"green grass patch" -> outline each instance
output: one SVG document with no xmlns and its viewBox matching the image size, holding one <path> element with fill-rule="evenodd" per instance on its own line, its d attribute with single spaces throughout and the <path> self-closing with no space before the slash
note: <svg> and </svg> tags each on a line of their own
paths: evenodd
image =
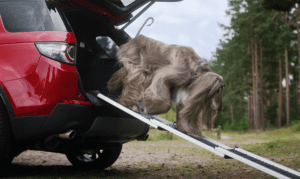
<svg viewBox="0 0 300 179">
<path fill-rule="evenodd" d="M 241 145 L 240 147 L 242 148 L 258 155 L 262 155 L 261 154 L 265 156 L 274 157 L 280 155 L 290 155 L 288 154 L 299 155 L 300 157 L 300 141 L 298 140 L 275 140 L 277 141 L 273 141 L 265 143 L 261 143 L 253 145 L 254 144 L 249 144 Z"/>
<path fill-rule="evenodd" d="M 172 122 L 172 123 L 176 121 L 176 111 L 173 105 L 172 107 L 167 113 L 158 115 L 159 116 L 170 122 Z"/>
</svg>

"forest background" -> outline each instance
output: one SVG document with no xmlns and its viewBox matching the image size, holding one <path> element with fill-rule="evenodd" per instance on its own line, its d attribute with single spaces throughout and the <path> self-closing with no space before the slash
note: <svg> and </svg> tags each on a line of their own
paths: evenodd
<svg viewBox="0 0 300 179">
<path fill-rule="evenodd" d="M 232 18 L 230 26 L 218 25 L 225 31 L 224 38 L 220 41 L 219 46 L 214 54 L 215 60 L 210 63 L 211 69 L 222 76 L 226 84 L 226 89 L 223 95 L 223 106 L 222 111 L 218 113 L 214 123 L 214 127 L 220 125 L 223 129 L 232 130 L 266 130 L 274 128 L 288 127 L 300 121 L 299 99 L 300 85 L 300 45 L 300 27 L 300 13 L 299 0 L 229 0 L 229 9 L 225 13 Z M 285 86 L 282 85 L 285 80 Z"/>
</svg>

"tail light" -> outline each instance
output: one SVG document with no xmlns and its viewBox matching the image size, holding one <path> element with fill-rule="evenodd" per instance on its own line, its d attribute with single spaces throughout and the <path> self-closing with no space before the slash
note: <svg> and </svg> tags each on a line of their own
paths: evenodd
<svg viewBox="0 0 300 179">
<path fill-rule="evenodd" d="M 39 43 L 35 43 L 36 47 L 41 55 L 45 56 L 59 62 L 65 63 L 70 65 L 74 65 L 75 47 L 75 45 L 73 45 L 65 43 L 47 42 L 37 42 Z"/>
</svg>

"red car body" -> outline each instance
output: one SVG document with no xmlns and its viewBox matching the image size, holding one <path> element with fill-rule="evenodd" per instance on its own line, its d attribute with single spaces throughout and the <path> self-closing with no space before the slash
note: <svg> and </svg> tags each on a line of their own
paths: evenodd
<svg viewBox="0 0 300 179">
<path fill-rule="evenodd" d="M 119 68 L 115 68 L 116 56 L 110 56 L 101 47 L 97 47 L 96 39 L 97 31 L 93 27 L 92 21 L 77 24 L 77 18 L 73 19 L 74 13 L 80 18 L 83 11 L 82 18 L 91 19 L 102 23 L 103 27 L 98 27 L 98 31 L 102 31 L 103 36 L 112 35 L 118 46 L 127 42 L 129 37 L 125 31 L 114 28 L 114 23 L 124 23 L 130 20 L 130 13 L 148 1 L 139 0 L 131 6 L 121 8 L 111 2 L 122 3 L 118 0 L 95 1 L 69 0 L 62 2 L 54 0 L 49 1 L 41 0 L 17 0 L 13 1 L 3 0 L 0 4 L 0 164 L 10 163 L 12 159 L 23 151 L 30 149 L 57 152 L 66 154 L 71 163 L 75 165 L 85 166 L 98 165 L 102 168 L 110 166 L 117 158 L 121 151 L 123 143 L 138 139 L 144 140 L 149 130 L 149 126 L 135 119 L 131 116 L 104 102 L 88 91 L 95 90 L 103 90 L 109 77 Z M 93 153 L 98 153 L 100 149 L 106 151 L 107 162 L 99 159 L 83 159 L 84 152 Z M 72 138 L 69 132 L 72 131 Z M 102 57 L 97 57 L 102 53 Z M 102 94 L 110 95 L 106 92 Z"/>
<path fill-rule="evenodd" d="M 12 106 L 15 117 L 42 115 L 49 115 L 58 102 L 65 100 L 78 100 L 77 89 L 78 73 L 77 75 L 76 67 L 55 61 L 41 55 L 38 51 L 34 43 L 37 42 L 63 42 L 75 44 L 75 38 L 73 33 L 67 32 L 47 32 L 49 31 L 40 32 L 8 33 L 0 25 L 0 55 L 0 72 L 0 84 L 7 95 Z"/>
</svg>

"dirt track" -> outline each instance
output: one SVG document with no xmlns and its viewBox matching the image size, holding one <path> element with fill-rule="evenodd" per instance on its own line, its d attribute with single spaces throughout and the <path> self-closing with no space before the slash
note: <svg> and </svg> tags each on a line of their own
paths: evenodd
<svg viewBox="0 0 300 179">
<path fill-rule="evenodd" d="M 139 150 L 130 147 L 131 143 L 129 143 L 124 145 L 122 152 L 118 160 L 110 167 L 105 170 L 79 170 L 75 168 L 70 164 L 65 155 L 53 153 L 37 151 L 28 151 L 24 152 L 14 159 L 12 163 L 13 172 L 10 172 L 9 176 L 15 178 L 30 178 L 38 176 L 38 178 L 63 178 L 67 177 L 74 178 L 98 178 L 102 177 L 115 178 L 229 178 L 272 178 L 272 177 L 259 171 L 233 160 L 226 160 L 217 156 L 207 157 L 192 155 L 181 155 L 172 151 L 156 152 L 152 152 L 148 150 Z M 236 164 L 236 168 L 228 168 L 227 163 L 231 163 Z M 197 147 L 192 145 L 186 147 Z"/>
</svg>

